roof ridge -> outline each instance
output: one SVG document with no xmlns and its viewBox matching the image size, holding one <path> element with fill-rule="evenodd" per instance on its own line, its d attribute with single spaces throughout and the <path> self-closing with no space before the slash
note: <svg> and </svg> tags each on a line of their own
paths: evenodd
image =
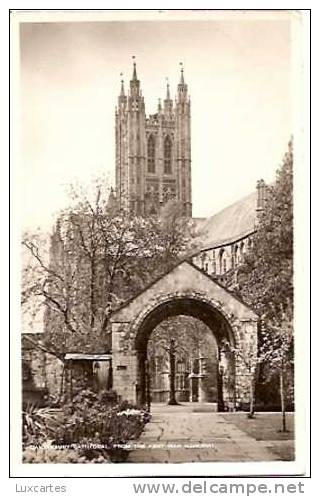
<svg viewBox="0 0 320 497">
<path fill-rule="evenodd" d="M 209 220 L 223 212 L 229 209 L 249 198 L 252 197 L 256 196 L 257 194 L 256 190 L 255 190 L 250 193 L 245 195 L 236 201 L 220 210 L 211 216 L 206 218 L 206 220 Z"/>
<path fill-rule="evenodd" d="M 239 297 L 237 296 L 231 291 L 225 287 L 215 279 L 203 270 L 196 265 L 188 258 L 181 260 L 160 276 L 155 279 L 148 285 L 142 290 L 121 304 L 118 308 L 114 310 L 110 317 L 112 321 L 112 316 L 117 314 L 120 311 L 129 305 L 137 298 L 144 293 L 159 281 L 177 268 L 180 264 L 186 263 L 199 272 L 218 286 L 225 291 L 243 305 L 256 315 L 257 315 L 253 308 L 251 307 Z"/>
<path fill-rule="evenodd" d="M 256 213 L 256 191 L 255 191 L 243 197 L 239 200 L 221 210 L 209 218 L 200 225 L 197 231 L 197 239 L 196 241 L 198 253 L 206 249 L 215 248 L 233 243 L 251 234 L 255 231 Z"/>
</svg>

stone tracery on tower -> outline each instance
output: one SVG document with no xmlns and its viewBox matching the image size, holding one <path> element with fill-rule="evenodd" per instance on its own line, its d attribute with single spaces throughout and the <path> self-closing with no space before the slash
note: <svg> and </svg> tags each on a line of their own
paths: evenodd
<svg viewBox="0 0 320 497">
<path fill-rule="evenodd" d="M 134 60 L 132 78 L 130 82 L 128 94 L 126 96 L 123 79 L 121 82 L 121 88 L 115 115 L 116 149 L 116 192 L 118 203 L 122 208 L 136 215 L 158 215 L 162 206 L 170 199 L 176 199 L 182 207 L 183 214 L 188 217 L 192 217 L 191 168 L 191 156 L 190 99 L 182 67 L 175 102 L 171 99 L 168 81 L 166 88 L 166 97 L 163 102 L 159 99 L 158 108 L 155 114 L 146 115 L 144 99 L 137 74 L 136 62 Z"/>
</svg>

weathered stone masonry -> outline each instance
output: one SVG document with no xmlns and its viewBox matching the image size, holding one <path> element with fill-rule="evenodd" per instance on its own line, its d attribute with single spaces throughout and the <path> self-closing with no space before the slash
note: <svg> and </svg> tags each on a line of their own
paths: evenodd
<svg viewBox="0 0 320 497">
<path fill-rule="evenodd" d="M 188 314 L 198 318 L 208 324 L 214 333 L 221 350 L 221 365 L 223 380 L 223 400 L 226 406 L 232 409 L 241 404 L 249 401 L 250 372 L 247 368 L 244 359 L 250 348 L 252 357 L 257 350 L 257 326 L 258 318 L 254 312 L 246 305 L 192 264 L 185 260 L 118 310 L 111 318 L 113 367 L 114 376 L 113 381 L 113 387 L 123 397 L 135 402 L 141 400 L 141 391 L 143 390 L 144 374 L 143 364 L 148 338 L 154 327 L 165 317 L 169 315 Z M 224 353 L 224 343 L 225 339 L 240 352 L 237 356 Z"/>
</svg>

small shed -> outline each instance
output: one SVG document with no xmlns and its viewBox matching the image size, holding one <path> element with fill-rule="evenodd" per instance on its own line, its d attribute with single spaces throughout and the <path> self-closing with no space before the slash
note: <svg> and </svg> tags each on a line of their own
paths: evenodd
<svg viewBox="0 0 320 497">
<path fill-rule="evenodd" d="M 65 356 L 65 360 L 67 364 L 72 371 L 72 379 L 76 390 L 83 388 L 92 388 L 95 390 L 108 389 L 112 388 L 112 383 L 111 354 L 85 353 L 67 353 Z"/>
</svg>

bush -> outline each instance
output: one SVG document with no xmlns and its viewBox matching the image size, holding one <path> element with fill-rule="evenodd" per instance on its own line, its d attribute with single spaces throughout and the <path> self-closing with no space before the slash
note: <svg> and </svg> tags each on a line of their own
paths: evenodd
<svg viewBox="0 0 320 497">
<path fill-rule="evenodd" d="M 99 395 L 89 390 L 85 390 L 74 397 L 73 401 L 65 405 L 62 410 L 62 417 L 60 426 L 55 437 L 55 443 L 65 445 L 77 444 L 86 446 L 89 448 L 81 448 L 80 451 L 86 458 L 91 460 L 107 453 L 110 457 L 112 461 L 125 460 L 128 454 L 126 447 L 128 441 L 137 439 L 140 435 L 146 422 L 148 422 L 150 418 L 149 414 L 137 409 L 131 404 L 125 401 L 106 410 L 105 402 L 106 398 L 105 394 Z M 89 446 L 93 444 L 104 447 L 96 449 Z"/>
<path fill-rule="evenodd" d="M 116 462 L 123 461 L 128 457 L 128 442 L 139 437 L 145 425 L 150 419 L 150 414 L 137 408 L 132 404 L 126 401 L 122 401 L 117 405 L 118 398 L 117 393 L 110 391 L 96 393 L 90 390 L 84 390 L 76 395 L 72 401 L 64 405 L 60 410 L 44 409 L 34 409 L 24 413 L 23 422 L 24 462 L 79 462 L 83 457 L 86 461 L 95 462 L 105 462 L 109 460 Z M 49 449 L 43 445 L 48 441 L 52 441 L 53 445 Z M 67 449 L 58 448 L 67 445 Z"/>
<path fill-rule="evenodd" d="M 29 405 L 22 413 L 22 434 L 23 446 L 27 446 L 31 445 L 36 446 L 40 446 L 49 439 L 53 439 L 59 427 L 59 422 L 57 419 L 58 410 L 49 408 L 39 408 L 33 405 Z"/>
<path fill-rule="evenodd" d="M 101 404 L 105 404 L 107 406 L 112 406 L 116 405 L 119 401 L 119 396 L 115 391 L 111 390 L 103 390 L 99 392 L 98 397 L 99 400 Z"/>
<path fill-rule="evenodd" d="M 107 391 L 96 393 L 90 390 L 84 390 L 76 395 L 71 402 L 66 403 L 61 409 L 38 409 L 34 408 L 23 414 L 23 443 L 24 447 L 23 462 L 35 463 L 56 462 L 56 463 L 87 462 L 99 463 L 109 461 L 118 462 L 126 460 L 129 453 L 127 445 L 129 441 L 138 439 L 145 425 L 150 419 L 150 414 L 137 408 L 132 404 L 126 401 L 122 401 L 117 405 L 118 397 L 115 392 Z"/>
<path fill-rule="evenodd" d="M 60 450 L 54 447 L 50 446 L 45 446 L 37 447 L 29 446 L 24 449 L 23 454 L 23 463 L 37 463 L 41 464 L 46 463 L 57 463 L 61 464 L 70 463 L 84 463 L 88 462 L 85 457 L 81 455 L 78 451 L 74 450 Z"/>
</svg>

